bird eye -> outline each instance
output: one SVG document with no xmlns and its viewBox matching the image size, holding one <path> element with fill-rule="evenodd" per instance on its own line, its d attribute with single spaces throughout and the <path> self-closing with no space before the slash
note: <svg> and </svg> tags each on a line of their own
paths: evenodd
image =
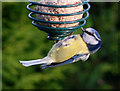
<svg viewBox="0 0 120 91">
<path fill-rule="evenodd" d="M 94 32 L 91 33 L 94 35 Z"/>
</svg>

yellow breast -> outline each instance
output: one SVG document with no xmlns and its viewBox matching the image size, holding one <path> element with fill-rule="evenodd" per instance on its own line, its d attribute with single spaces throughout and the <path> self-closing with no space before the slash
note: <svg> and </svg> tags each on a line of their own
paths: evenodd
<svg viewBox="0 0 120 91">
<path fill-rule="evenodd" d="M 65 42 L 65 44 L 62 44 L 62 41 L 61 44 L 57 44 L 60 46 L 56 48 L 56 45 L 54 46 L 53 47 L 49 53 L 48 52 L 49 57 L 50 55 L 51 57 L 54 61 L 55 63 L 62 62 L 63 62 L 69 59 L 78 53 L 82 54 L 87 53 L 89 53 L 86 43 L 83 41 L 80 35 L 75 35 L 75 39 L 70 39 Z M 65 46 L 66 43 L 67 46 Z"/>
</svg>

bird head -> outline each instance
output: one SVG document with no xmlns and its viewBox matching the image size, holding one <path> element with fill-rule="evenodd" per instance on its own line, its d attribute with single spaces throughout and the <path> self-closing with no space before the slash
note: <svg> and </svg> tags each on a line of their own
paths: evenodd
<svg viewBox="0 0 120 91">
<path fill-rule="evenodd" d="M 101 39 L 100 35 L 95 29 L 91 28 L 86 28 L 88 29 L 81 28 L 83 32 L 81 35 L 81 36 L 83 40 L 87 45 L 88 48 L 91 53 L 95 53 L 101 46 Z"/>
</svg>

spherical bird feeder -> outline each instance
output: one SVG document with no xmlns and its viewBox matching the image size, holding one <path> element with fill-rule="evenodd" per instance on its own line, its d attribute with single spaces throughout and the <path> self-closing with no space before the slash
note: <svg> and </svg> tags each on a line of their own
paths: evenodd
<svg viewBox="0 0 120 91">
<path fill-rule="evenodd" d="M 31 3 L 27 5 L 27 9 L 30 11 L 31 11 L 28 16 L 29 18 L 33 20 L 32 23 L 34 26 L 38 27 L 38 29 L 47 33 L 48 33 L 48 37 L 47 38 L 51 40 L 61 40 L 68 35 L 69 35 L 78 29 L 82 27 L 86 24 L 86 20 L 89 16 L 88 10 L 89 12 L 90 6 L 88 2 L 91 0 L 80 0 L 82 1 L 77 3 L 65 5 L 59 5 L 61 4 L 57 5 L 48 3 L 47 4 L 36 2 L 29 0 L 27 0 Z M 67 10 L 69 11 L 76 7 L 76 11 L 80 6 L 87 6 L 87 8 L 83 8 L 82 10 L 78 10 L 77 12 L 69 13 L 59 13 L 58 10 L 62 11 Z M 49 10 L 53 9 L 54 10 L 53 12 L 55 13 L 50 12 L 46 13 L 47 12 L 42 12 L 46 10 L 45 9 L 49 9 Z M 33 6 L 36 6 L 36 4 L 38 8 L 33 8 L 35 9 L 30 8 Z M 72 20 L 72 16 L 75 16 L 76 19 L 77 20 L 73 19 Z M 65 20 L 60 21 L 60 18 L 64 19 L 65 18 L 67 19 Z M 84 15 L 80 18 L 76 18 L 77 17 L 81 17 L 78 15 Z M 34 15 L 35 13 L 36 17 Z M 59 20 L 57 21 L 56 19 L 57 19 Z M 71 1 L 73 0 L 68 0 Z M 56 17 L 57 17 L 57 18 L 53 18 Z M 40 10 L 37 10 L 38 9 Z M 43 8 L 43 11 L 42 10 Z"/>
</svg>

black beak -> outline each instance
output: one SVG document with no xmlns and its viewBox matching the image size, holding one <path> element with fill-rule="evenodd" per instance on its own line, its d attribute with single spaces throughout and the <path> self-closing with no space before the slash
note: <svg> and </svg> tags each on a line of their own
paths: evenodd
<svg viewBox="0 0 120 91">
<path fill-rule="evenodd" d="M 84 33 L 86 31 L 82 26 L 81 28 Z"/>
</svg>

